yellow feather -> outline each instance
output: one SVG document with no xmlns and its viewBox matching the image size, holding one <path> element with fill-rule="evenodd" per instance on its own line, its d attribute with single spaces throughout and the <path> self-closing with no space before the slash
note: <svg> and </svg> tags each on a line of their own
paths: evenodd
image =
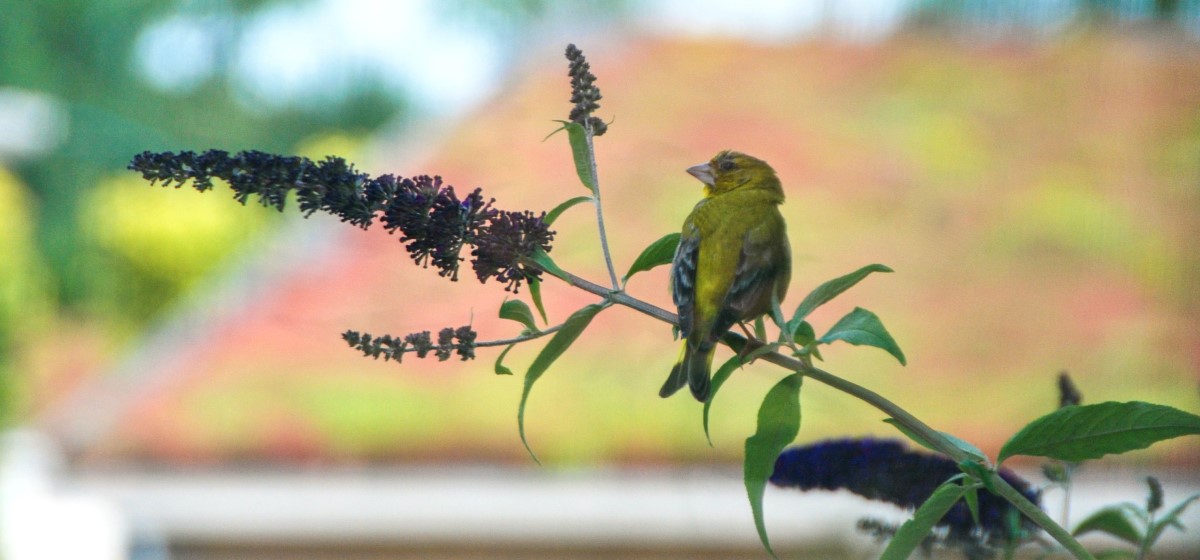
<svg viewBox="0 0 1200 560">
<path fill-rule="evenodd" d="M 707 400 L 713 345 L 736 322 L 751 320 L 770 311 L 772 295 L 782 302 L 790 276 L 790 254 L 784 221 L 777 207 L 785 200 L 781 185 L 773 169 L 763 161 L 737 152 L 723 151 L 707 163 L 687 170 L 705 183 L 705 195 L 685 221 L 680 246 L 672 270 L 673 297 L 686 326 L 684 351 L 660 393 L 667 397 L 687 383 L 698 400 Z M 680 275 L 693 275 L 680 280 Z"/>
</svg>

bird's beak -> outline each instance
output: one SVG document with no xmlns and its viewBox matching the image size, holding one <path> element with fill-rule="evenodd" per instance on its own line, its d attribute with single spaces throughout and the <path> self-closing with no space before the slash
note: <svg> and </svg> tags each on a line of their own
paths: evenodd
<svg viewBox="0 0 1200 560">
<path fill-rule="evenodd" d="M 705 163 L 689 167 L 686 171 L 707 186 L 714 186 L 715 182 L 712 174 L 710 165 L 706 163 Z"/>
</svg>

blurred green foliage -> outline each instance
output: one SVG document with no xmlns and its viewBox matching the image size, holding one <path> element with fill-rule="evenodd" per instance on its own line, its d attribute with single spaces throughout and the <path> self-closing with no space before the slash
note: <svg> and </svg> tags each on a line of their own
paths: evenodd
<svg viewBox="0 0 1200 560">
<path fill-rule="evenodd" d="M 12 418 L 13 411 L 9 405 L 12 401 L 14 364 L 12 357 L 18 344 L 29 339 L 31 332 L 37 330 L 48 319 L 49 301 L 44 286 L 46 272 L 36 253 L 33 233 L 34 227 L 30 197 L 26 189 L 13 173 L 0 166 L 0 256 L 0 320 L 0 425 Z"/>
<path fill-rule="evenodd" d="M 368 80 L 342 98 L 324 99 L 322 105 L 272 108 L 257 107 L 236 92 L 232 56 L 219 56 L 212 76 L 188 88 L 163 91 L 139 73 L 135 49 L 142 33 L 157 22 L 176 14 L 200 15 L 228 28 L 215 32 L 217 53 L 232 53 L 249 17 L 274 2 L 255 0 L 199 3 L 138 0 L 49 0 L 34 2 L 0 0 L 0 88 L 38 97 L 54 107 L 53 146 L 8 163 L 11 172 L 0 172 L 0 303 L 0 376 L 12 387 L 21 339 L 31 340 L 57 312 L 98 322 L 108 335 L 120 338 L 135 334 L 165 306 L 249 238 L 266 229 L 268 217 L 213 196 L 203 199 L 149 189 L 123 169 L 133 154 L 150 149 L 260 149 L 291 153 L 305 140 L 336 132 L 365 135 L 406 109 L 404 101 Z M 0 410 L 11 409 L 11 389 L 0 395 Z M 197 238 L 207 240 L 202 244 L 179 242 Z"/>
<path fill-rule="evenodd" d="M 5 2 L 0 23 L 0 83 L 48 97 L 62 111 L 64 136 L 56 146 L 13 167 L 33 193 L 38 211 L 35 219 L 39 248 L 49 267 L 53 295 L 67 310 L 79 311 L 105 299 L 101 307 L 142 319 L 148 318 L 147 307 L 107 288 L 114 283 L 123 285 L 131 274 L 134 285 L 145 284 L 164 273 L 130 261 L 99 276 L 91 265 L 98 259 L 121 261 L 131 255 L 131 247 L 114 247 L 115 238 L 92 240 L 95 230 L 83 222 L 99 213 L 84 204 L 106 200 L 103 195 L 89 196 L 86 192 L 103 184 L 112 189 L 109 177 L 122 172 L 131 155 L 149 149 L 250 148 L 289 152 L 304 138 L 334 130 L 369 132 L 403 109 L 402 103 L 370 81 L 345 98 L 329 100 L 319 107 L 296 107 L 267 110 L 236 98 L 231 60 L 220 61 L 211 78 L 185 91 L 166 92 L 155 88 L 134 68 L 134 49 L 141 32 L 161 18 L 180 12 L 206 10 L 227 18 L 229 28 L 219 35 L 218 52 L 228 52 L 238 40 L 242 21 L 267 2 L 245 1 L 209 4 L 113 0 L 50 0 L 37 2 Z"/>
</svg>

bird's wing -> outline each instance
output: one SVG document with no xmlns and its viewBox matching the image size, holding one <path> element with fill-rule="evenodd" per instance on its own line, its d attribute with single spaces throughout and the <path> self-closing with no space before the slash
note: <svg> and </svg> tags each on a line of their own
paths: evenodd
<svg viewBox="0 0 1200 560">
<path fill-rule="evenodd" d="M 671 271 L 671 284 L 673 300 L 677 308 L 680 332 L 686 337 L 692 328 L 694 308 L 696 278 L 701 237 L 696 227 L 689 222 L 686 223 L 674 256 Z"/>
<path fill-rule="evenodd" d="M 786 237 L 780 238 L 774 224 L 768 220 L 746 232 L 735 273 L 712 331 L 717 338 L 737 322 L 755 317 L 771 310 L 772 290 L 781 283 L 784 290 L 790 278 L 790 251 Z"/>
</svg>

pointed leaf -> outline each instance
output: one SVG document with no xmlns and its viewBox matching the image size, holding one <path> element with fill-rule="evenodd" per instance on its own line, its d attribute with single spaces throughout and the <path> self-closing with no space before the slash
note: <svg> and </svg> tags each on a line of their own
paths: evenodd
<svg viewBox="0 0 1200 560">
<path fill-rule="evenodd" d="M 711 381 L 709 398 L 705 402 L 703 406 L 703 426 L 706 438 L 710 446 L 713 446 L 709 430 L 710 407 L 718 391 L 723 384 L 742 363 L 739 356 L 735 355 L 729 359 L 714 373 Z"/>
<path fill-rule="evenodd" d="M 880 560 L 906 560 L 926 537 L 937 523 L 962 496 L 965 491 L 964 487 L 952 482 L 947 482 L 938 487 L 933 493 L 914 513 L 912 518 L 901 525 L 880 557 Z"/>
<path fill-rule="evenodd" d="M 813 327 L 808 321 L 802 321 L 795 325 L 788 324 L 788 328 L 791 329 L 791 334 L 793 342 L 801 347 L 801 353 L 810 355 L 818 359 L 823 360 L 819 348 Z"/>
<path fill-rule="evenodd" d="M 554 276 L 563 280 L 569 284 L 572 284 L 566 272 L 556 265 L 552 258 L 540 247 L 535 247 L 529 259 L 541 268 L 546 272 Z"/>
<path fill-rule="evenodd" d="M 1158 520 L 1154 522 L 1148 531 L 1148 546 L 1152 546 L 1160 537 L 1167 527 L 1174 526 L 1181 530 L 1185 529 L 1179 519 L 1180 516 L 1189 505 L 1200 498 L 1200 494 L 1191 496 L 1171 509 L 1162 517 Z"/>
<path fill-rule="evenodd" d="M 1185 435 L 1200 434 L 1200 417 L 1168 406 L 1136 401 L 1122 403 L 1112 402 L 1064 407 L 1031 422 L 1005 443 L 1000 452 L 998 463 L 1013 455 L 1042 456 L 1065 461 L 1076 462 L 1147 447 L 1156 442 Z"/>
<path fill-rule="evenodd" d="M 542 375 L 566 350 L 582 333 L 598 312 L 606 307 L 601 304 L 590 304 L 580 309 L 570 316 L 542 350 L 531 365 L 525 376 L 523 391 L 518 410 L 518 425 L 520 438 L 533 459 L 538 462 L 537 458 L 528 444 L 524 430 L 524 414 L 526 405 L 532 386 Z"/>
<path fill-rule="evenodd" d="M 1097 511 L 1078 524 L 1072 532 L 1072 535 L 1077 537 L 1087 533 L 1097 531 L 1107 534 L 1135 545 L 1139 545 L 1142 538 L 1142 533 L 1135 523 L 1120 506 L 1110 506 Z"/>
<path fill-rule="evenodd" d="M 527 327 L 530 331 L 534 332 L 538 331 L 534 317 L 527 304 L 520 300 L 507 300 L 502 303 L 499 313 L 500 318 L 516 321 Z"/>
<path fill-rule="evenodd" d="M 581 203 L 592 201 L 594 199 L 589 196 L 580 196 L 568 200 L 560 204 L 548 212 L 542 221 L 548 226 L 552 224 L 564 211 L 572 207 Z"/>
<path fill-rule="evenodd" d="M 776 459 L 785 447 L 794 440 L 798 433 L 801 419 L 799 396 L 802 380 L 801 374 L 795 373 L 784 378 L 768 391 L 758 411 L 757 432 L 745 441 L 744 468 L 744 481 L 760 540 L 766 549 L 773 557 L 777 557 L 771 548 L 764 524 L 762 504 L 766 485 L 774 470 Z"/>
<path fill-rule="evenodd" d="M 630 277 L 639 272 L 650 270 L 658 266 L 671 263 L 680 238 L 680 233 L 671 233 L 651 243 L 635 260 L 621 282 L 626 283 Z"/>
<path fill-rule="evenodd" d="M 592 156 L 585 128 L 579 124 L 574 122 L 563 122 L 563 126 L 567 131 L 577 175 L 584 186 L 594 194 L 595 190 L 595 183 L 591 167 Z"/>
<path fill-rule="evenodd" d="M 540 285 L 542 281 L 535 279 L 531 279 L 528 283 L 529 294 L 542 320 L 543 324 L 547 323 L 548 321 L 541 295 Z"/>
<path fill-rule="evenodd" d="M 978 486 L 970 486 L 965 489 L 963 497 L 964 501 L 967 505 L 969 513 L 971 514 L 972 520 L 975 526 L 981 527 L 978 498 Z"/>
<path fill-rule="evenodd" d="M 940 431 L 937 432 L 948 440 L 956 447 L 970 456 L 978 462 L 986 465 L 989 462 L 987 456 L 976 446 L 949 433 Z M 882 420 L 901 432 L 912 441 L 932 451 L 941 452 L 918 434 L 892 418 Z"/>
<path fill-rule="evenodd" d="M 779 294 L 773 291 L 771 301 L 771 317 L 777 328 L 779 328 L 782 333 L 790 332 L 787 328 L 787 324 L 784 318 L 779 299 L 778 298 Z"/>
<path fill-rule="evenodd" d="M 508 345 L 501 353 L 495 362 L 494 369 L 495 374 L 500 375 L 513 375 L 512 370 L 502 364 L 502 362 L 510 350 L 511 350 L 517 345 L 514 343 Z"/>
<path fill-rule="evenodd" d="M 801 321 L 795 325 L 788 324 L 792 337 L 793 341 L 802 346 L 806 346 L 816 340 L 815 332 L 811 324 L 806 321 Z"/>
<path fill-rule="evenodd" d="M 560 126 L 545 136 L 542 141 L 543 142 L 554 136 L 558 133 L 566 130 L 565 124 L 566 124 L 570 121 L 557 120 L 553 121 L 560 123 Z"/>
<path fill-rule="evenodd" d="M 846 315 L 833 326 L 818 342 L 826 344 L 836 340 L 841 340 L 854 345 L 863 345 L 872 346 L 883 349 L 897 359 L 901 365 L 906 365 L 906 360 L 903 353 L 877 316 L 873 313 L 860 307 L 856 307 L 853 311 Z"/>
<path fill-rule="evenodd" d="M 797 308 L 793 316 L 789 321 L 789 330 L 792 330 L 814 310 L 831 300 L 854 285 L 873 272 L 893 272 L 889 267 L 879 264 L 871 264 L 848 274 L 823 283 L 807 295 Z"/>
</svg>

